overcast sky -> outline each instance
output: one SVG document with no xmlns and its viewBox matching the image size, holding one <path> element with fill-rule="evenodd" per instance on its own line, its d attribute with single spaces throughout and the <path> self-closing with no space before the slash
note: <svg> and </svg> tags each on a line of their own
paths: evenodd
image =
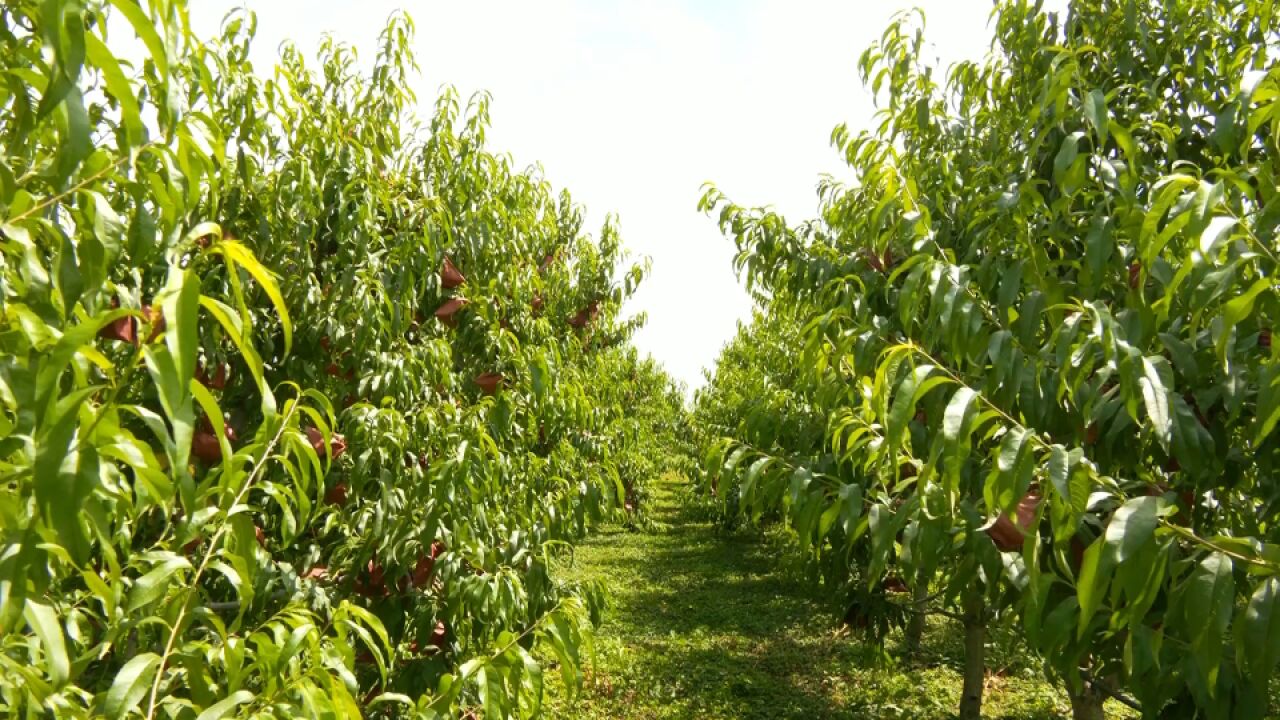
<svg viewBox="0 0 1280 720">
<path fill-rule="evenodd" d="M 816 213 L 816 184 L 822 172 L 848 179 L 848 172 L 828 143 L 831 128 L 843 121 L 855 129 L 868 126 L 873 110 L 870 94 L 857 80 L 856 62 L 861 51 L 883 31 L 893 13 L 916 5 L 925 10 L 932 52 L 945 62 L 986 55 L 991 0 L 649 0 L 640 3 L 602 0 L 363 0 L 359 2 L 332 0 L 190 0 L 193 27 L 208 36 L 229 9 L 247 4 L 260 17 L 255 63 L 263 72 L 273 64 L 280 42 L 289 38 L 310 55 L 325 32 L 357 47 L 363 61 L 372 59 L 378 32 L 393 9 L 406 9 L 415 21 L 417 59 L 423 71 L 414 88 L 426 116 L 441 84 L 456 85 L 464 98 L 481 89 L 493 93 L 491 149 L 510 153 L 519 167 L 540 162 L 556 189 L 567 188 L 586 209 L 593 234 L 607 213 L 617 213 L 624 241 L 634 253 L 653 258 L 653 272 L 627 311 L 648 313 L 648 322 L 635 341 L 689 387 L 698 387 L 739 320 L 749 317 L 751 303 L 731 270 L 732 243 L 720 235 L 715 220 L 695 211 L 703 182 L 712 181 L 740 205 L 773 205 L 794 223 Z"/>
</svg>

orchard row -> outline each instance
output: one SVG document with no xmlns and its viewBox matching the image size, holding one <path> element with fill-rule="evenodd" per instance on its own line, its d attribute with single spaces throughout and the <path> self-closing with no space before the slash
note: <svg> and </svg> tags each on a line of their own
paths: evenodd
<svg viewBox="0 0 1280 720">
<path fill-rule="evenodd" d="M 940 69 L 926 62 L 924 34 L 915 16 L 900 17 L 860 60 L 861 77 L 882 102 L 874 129 L 856 134 L 838 127 L 831 138 L 852 168 L 853 184 L 823 183 L 821 218 L 793 227 L 771 212 L 738 208 L 712 187 L 702 202 L 738 246 L 737 265 L 763 307 L 724 352 L 710 386 L 697 397 L 695 418 L 705 445 L 703 485 L 729 516 L 786 523 L 796 535 L 801 560 L 845 608 L 848 623 L 878 638 L 901 626 L 909 653 L 918 646 L 926 614 L 954 617 L 964 629 L 965 666 L 961 718 L 980 716 L 986 630 L 993 623 L 1011 623 L 1070 696 L 1076 718 L 1100 718 L 1111 698 L 1154 718 L 1263 718 L 1276 713 L 1275 675 L 1280 653 L 1280 358 L 1272 344 L 1280 250 L 1280 18 L 1273 3 L 1253 0 L 1075 0 L 1061 16 L 1022 0 L 1001 0 L 991 18 L 995 38 L 989 59 Z"/>
<path fill-rule="evenodd" d="M 629 346 L 637 322 L 618 313 L 645 273 L 645 265 L 628 266 L 612 223 L 592 239 L 570 197 L 486 149 L 487 97 L 462 107 L 446 90 L 425 124 L 411 117 L 412 24 L 395 16 L 381 36 L 371 72 L 359 73 L 352 48 L 327 41 L 314 68 L 289 46 L 272 74 L 249 65 L 254 16 L 235 12 L 212 40 L 193 35 L 181 0 L 19 1 L 0 8 L 0 304 L 0 445 L 0 708 L 13 717 L 453 717 L 472 711 L 494 718 L 536 715 L 547 658 L 575 685 L 589 623 L 599 615 L 600 588 L 568 586 L 554 572 L 568 545 L 599 520 L 635 518 L 682 420 L 681 395 L 664 373 Z"/>
</svg>

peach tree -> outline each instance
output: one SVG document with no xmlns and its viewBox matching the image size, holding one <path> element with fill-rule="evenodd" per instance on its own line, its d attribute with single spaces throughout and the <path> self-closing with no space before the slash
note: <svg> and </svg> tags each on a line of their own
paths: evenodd
<svg viewBox="0 0 1280 720">
<path fill-rule="evenodd" d="M 452 90 L 444 90 L 425 124 L 413 118 L 411 21 L 396 15 L 383 32 L 369 73 L 358 72 L 353 48 L 327 41 L 314 68 L 290 45 L 271 75 L 248 63 L 254 16 L 234 12 L 209 41 L 195 35 L 179 0 L 20 0 L 0 8 L 0 145 L 0 297 L 5 311 L 0 343 L 0 484 L 0 707 L 16 717 L 450 717 L 477 711 L 494 718 L 537 715 L 546 657 L 575 684 L 601 590 L 567 585 L 554 574 L 559 553 L 598 520 L 623 516 L 628 488 L 638 493 L 646 477 L 626 471 L 636 453 L 652 455 L 681 417 L 670 380 L 628 346 L 639 320 L 623 318 L 620 307 L 644 276 L 644 265 L 629 266 L 612 221 L 594 238 L 582 230 L 581 210 L 539 175 L 487 150 L 488 97 L 461 106 Z"/>
<path fill-rule="evenodd" d="M 735 479 L 740 504 L 782 512 L 820 550 L 840 556 L 844 575 L 877 590 L 890 578 L 908 594 L 878 612 L 911 616 L 927 606 L 964 619 L 968 656 L 961 716 L 977 717 L 981 700 L 983 627 L 995 618 L 1015 620 L 1052 675 L 1067 683 L 1077 717 L 1101 717 L 1103 697 L 1118 697 L 1153 717 L 1265 717 L 1279 654 L 1280 495 L 1273 477 L 1279 451 L 1280 375 L 1270 336 L 1276 311 L 1280 67 L 1275 58 L 1280 22 L 1271 3 L 1207 0 L 1172 2 L 1080 0 L 1059 17 L 1030 2 L 1010 0 L 996 6 L 992 52 L 986 60 L 939 69 L 925 61 L 923 30 L 902 16 L 860 60 L 861 76 L 883 102 L 873 129 L 855 134 L 840 126 L 831 137 L 855 173 L 851 185 L 823 182 L 821 218 L 792 228 L 774 213 L 738 208 L 712 188 L 702 202 L 739 246 L 738 267 L 766 296 L 768 313 L 799 318 L 802 378 L 793 382 L 828 418 L 823 466 L 816 465 L 813 445 L 751 447 L 730 439 L 712 444 L 705 470 L 722 485 Z M 736 375 L 772 374 L 747 362 Z"/>
</svg>

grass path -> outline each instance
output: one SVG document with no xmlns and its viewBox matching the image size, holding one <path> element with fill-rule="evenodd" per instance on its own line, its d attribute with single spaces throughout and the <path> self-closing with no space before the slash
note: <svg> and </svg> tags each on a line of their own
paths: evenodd
<svg viewBox="0 0 1280 720">
<path fill-rule="evenodd" d="M 570 578 L 604 581 L 614 599 L 596 638 L 595 657 L 580 697 L 568 699 L 554 672 L 548 672 L 547 718 L 588 720 L 851 718 L 945 718 L 953 716 L 960 690 L 954 627 L 931 626 L 922 663 L 917 668 L 874 663 L 876 652 L 838 630 L 830 606 L 823 603 L 806 580 L 787 577 L 776 569 L 780 544 L 758 534 L 724 534 L 692 516 L 679 500 L 679 479 L 667 477 L 657 483 L 649 512 L 657 522 L 648 532 L 605 527 L 578 547 Z M 986 717 L 1056 719 L 1067 715 L 1066 697 L 1044 682 L 1035 668 L 1014 665 L 990 677 Z M 991 648 L 993 668 L 1005 662 L 999 647 Z"/>
</svg>

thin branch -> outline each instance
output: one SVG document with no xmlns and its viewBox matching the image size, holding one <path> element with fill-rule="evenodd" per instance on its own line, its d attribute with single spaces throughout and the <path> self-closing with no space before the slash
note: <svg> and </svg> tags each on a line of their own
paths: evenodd
<svg viewBox="0 0 1280 720">
<path fill-rule="evenodd" d="M 909 606 L 913 605 L 918 606 L 922 606 L 944 595 L 947 588 L 943 588 L 925 597 L 918 600 L 913 600 L 906 603 L 899 603 L 905 606 Z"/>
<path fill-rule="evenodd" d="M 512 647 L 535 630 L 549 617 L 554 613 L 560 610 L 564 603 L 563 599 L 540 617 L 526 629 L 502 647 L 496 652 L 490 654 L 488 660 L 491 661 L 503 655 Z"/>
<path fill-rule="evenodd" d="M 1108 685 L 1095 680 L 1093 685 L 1109 697 L 1130 708 L 1141 712 L 1143 709 L 1142 705 L 1135 699 L 1124 693 L 1112 688 Z"/>
<path fill-rule="evenodd" d="M 121 156 L 98 171 L 62 192 L 50 196 L 19 214 L 5 220 L 6 223 L 17 223 L 33 215 L 100 180 L 128 159 L 128 156 Z"/>
<path fill-rule="evenodd" d="M 189 596 L 184 601 L 173 624 L 158 666 L 148 702 L 147 720 L 153 720 L 157 706 L 158 692 L 163 680 L 167 663 L 181 630 L 190 605 Z M 265 448 L 260 459 L 236 497 L 231 507 L 239 505 L 265 467 L 275 447 L 289 425 L 290 420 L 300 405 L 296 400 L 282 421 L 279 429 Z M 188 589 L 196 588 L 200 580 L 230 525 L 225 519 L 223 523 L 212 537 L 209 546 L 198 567 Z"/>
<path fill-rule="evenodd" d="M 1126 694 L 1112 687 L 1107 683 L 1094 675 L 1082 669 L 1082 674 L 1087 682 L 1107 696 L 1125 705 L 1130 708 L 1141 712 L 1143 709 L 1142 705 L 1137 700 Z"/>
<path fill-rule="evenodd" d="M 1275 564 L 1247 556 L 1226 548 L 1200 536 L 1185 528 L 1161 518 L 1160 524 L 1186 539 L 1244 563 L 1274 571 L 1280 573 L 1280 564 Z"/>
</svg>

